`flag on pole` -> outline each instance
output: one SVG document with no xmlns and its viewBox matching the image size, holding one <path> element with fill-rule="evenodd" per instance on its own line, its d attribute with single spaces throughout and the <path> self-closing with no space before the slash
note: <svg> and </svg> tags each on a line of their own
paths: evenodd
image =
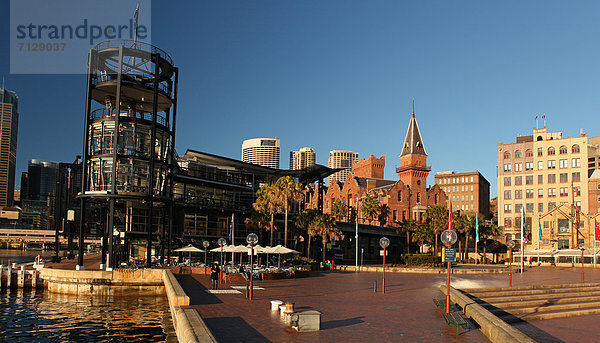
<svg viewBox="0 0 600 343">
<path fill-rule="evenodd" d="M 478 220 L 478 216 L 479 215 L 475 214 L 476 220 L 476 242 L 480 241 L 479 240 L 479 229 Z"/>
<path fill-rule="evenodd" d="M 597 218 L 595 218 L 595 241 L 600 241 L 600 227 L 598 223 Z"/>
<path fill-rule="evenodd" d="M 538 218 L 539 234 L 539 241 L 541 242 L 543 240 L 542 237 L 542 231 L 541 222 L 540 218 Z"/>
<path fill-rule="evenodd" d="M 138 26 L 139 8 L 139 2 L 138 2 L 135 10 L 134 17 L 134 33 L 135 33 L 134 37 L 134 41 L 137 41 Z"/>
<path fill-rule="evenodd" d="M 234 218 L 232 213 L 232 217 L 230 223 L 229 229 L 229 233 L 228 238 L 232 245 L 233 243 L 233 236 Z"/>
<path fill-rule="evenodd" d="M 452 226 L 453 214 L 451 200 L 450 202 L 449 217 L 448 230 L 452 230 Z"/>
</svg>

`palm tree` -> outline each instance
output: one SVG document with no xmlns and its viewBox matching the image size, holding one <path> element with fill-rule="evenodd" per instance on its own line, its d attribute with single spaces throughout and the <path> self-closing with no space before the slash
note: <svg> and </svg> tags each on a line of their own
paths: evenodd
<svg viewBox="0 0 600 343">
<path fill-rule="evenodd" d="M 435 238 L 434 235 L 434 231 L 432 227 L 428 225 L 420 225 L 416 230 L 413 235 L 412 237 L 412 241 L 417 243 L 420 245 L 418 246 L 423 246 L 425 242 L 429 242 Z"/>
<path fill-rule="evenodd" d="M 276 195 L 278 198 L 278 203 L 283 206 L 285 211 L 284 228 L 284 247 L 287 247 L 288 235 L 288 212 L 291 204 L 295 201 L 301 199 L 302 195 L 301 188 L 300 184 L 296 183 L 291 176 L 286 176 L 278 179 L 274 186 Z"/>
<path fill-rule="evenodd" d="M 333 202 L 331 210 L 332 215 L 338 219 L 339 222 L 342 218 L 346 217 L 348 212 L 348 208 L 347 204 L 340 199 L 338 199 Z"/>
<path fill-rule="evenodd" d="M 254 209 L 250 209 L 250 216 L 245 219 L 245 223 L 248 228 L 252 228 L 257 229 L 258 233 L 262 233 L 262 230 L 268 230 L 270 223 L 269 214 L 265 212 L 260 212 Z"/>
<path fill-rule="evenodd" d="M 371 196 L 367 195 L 363 200 L 361 207 L 361 210 L 363 217 L 369 219 L 369 221 L 371 221 L 378 215 L 379 209 L 379 204 L 378 200 Z"/>
<path fill-rule="evenodd" d="M 406 233 L 406 238 L 407 242 L 406 251 L 407 254 L 410 253 L 410 234 L 411 232 L 415 232 L 419 227 L 419 226 L 415 220 L 409 219 L 407 219 L 402 222 L 400 222 L 401 226 L 398 230 L 399 231 Z"/>
<path fill-rule="evenodd" d="M 295 224 L 296 228 L 300 229 L 301 231 L 305 232 L 308 244 L 307 257 L 310 258 L 310 245 L 311 237 L 314 237 L 316 234 L 316 232 L 312 226 L 315 219 L 319 214 L 318 210 L 312 209 L 307 209 L 300 214 L 296 219 Z"/>
<path fill-rule="evenodd" d="M 448 225 L 448 210 L 446 207 L 439 205 L 427 207 L 426 216 L 428 223 L 433 229 L 435 237 L 435 244 L 434 253 L 437 257 L 438 249 L 438 236 L 443 230 L 447 229 Z"/>
<path fill-rule="evenodd" d="M 270 234 L 270 245 L 273 246 L 273 241 L 274 231 L 276 228 L 274 224 L 274 216 L 277 212 L 281 205 L 277 202 L 276 189 L 272 186 L 265 184 L 258 189 L 257 194 L 257 200 L 253 203 L 253 207 L 256 211 L 270 214 L 270 224 L 269 228 Z"/>
<path fill-rule="evenodd" d="M 327 244 L 328 240 L 341 237 L 341 232 L 337 228 L 335 220 L 331 215 L 327 214 L 319 214 L 315 221 L 318 235 L 321 236 L 323 245 L 322 260 L 324 263 L 325 261 Z"/>
<path fill-rule="evenodd" d="M 388 218 L 390 213 L 390 209 L 387 204 L 381 204 L 379 207 L 379 211 L 378 220 L 381 226 L 385 226 L 387 222 L 387 218 Z"/>
</svg>

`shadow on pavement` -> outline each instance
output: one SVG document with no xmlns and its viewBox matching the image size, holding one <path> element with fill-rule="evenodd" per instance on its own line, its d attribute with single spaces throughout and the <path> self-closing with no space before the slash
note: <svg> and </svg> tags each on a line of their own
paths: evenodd
<svg viewBox="0 0 600 343">
<path fill-rule="evenodd" d="M 179 283 L 189 297 L 190 299 L 190 305 L 215 304 L 222 303 L 222 301 L 214 295 L 206 292 L 207 288 L 192 275 L 185 275 L 177 274 L 176 278 Z"/>
<path fill-rule="evenodd" d="M 269 342 L 269 340 L 249 325 L 245 320 L 240 317 L 223 317 L 219 318 L 202 318 L 215 337 L 218 342 Z"/>
<path fill-rule="evenodd" d="M 357 317 L 339 320 L 327 321 L 321 323 L 321 330 L 325 330 L 354 325 L 359 324 L 365 322 L 361 319 L 366 317 L 362 316 L 359 316 L 361 317 Z"/>
</svg>

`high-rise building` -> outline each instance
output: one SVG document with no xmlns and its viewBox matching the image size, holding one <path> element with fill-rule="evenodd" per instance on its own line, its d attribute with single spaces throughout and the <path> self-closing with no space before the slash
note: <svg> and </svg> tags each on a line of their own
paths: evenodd
<svg viewBox="0 0 600 343">
<path fill-rule="evenodd" d="M 297 151 L 290 151 L 290 170 L 297 170 L 312 166 L 316 164 L 316 154 L 311 147 L 304 147 Z"/>
<path fill-rule="evenodd" d="M 599 201 L 590 197 L 590 185 L 594 185 L 594 172 L 599 169 L 600 153 L 600 137 L 588 137 L 582 132 L 580 136 L 563 138 L 561 132 L 547 132 L 546 126 L 542 128 L 534 128 L 532 135 L 517 137 L 516 143 L 497 143 L 498 193 L 498 225 L 504 227 L 505 233 L 516 239 L 520 238 L 522 212 L 524 209 L 524 234 L 533 238 L 528 241 L 537 247 L 539 225 L 545 233 L 541 248 L 557 247 L 562 248 L 576 248 L 578 241 L 574 231 L 586 232 L 595 223 L 582 220 L 579 228 L 562 227 L 561 223 L 544 220 L 545 215 L 562 204 L 567 205 L 584 215 L 595 215 L 591 211 L 598 208 L 596 204 L 590 204 L 590 201 Z"/>
<path fill-rule="evenodd" d="M 256 164 L 261 166 L 279 169 L 280 161 L 280 138 L 254 138 L 250 139 L 244 140 L 242 146 L 242 161 L 248 163 Z"/>
<path fill-rule="evenodd" d="M 14 186 L 17 148 L 18 120 L 18 98 L 15 92 L 0 88 L 0 207 L 12 206 L 14 194 Z"/>
<path fill-rule="evenodd" d="M 51 229 L 55 228 L 55 211 L 57 178 L 59 163 L 43 161 L 33 159 L 29 161 L 27 176 L 27 192 L 22 195 L 22 206 L 25 211 L 39 213 L 41 216 L 41 229 Z"/>
<path fill-rule="evenodd" d="M 472 172 L 456 173 L 451 171 L 449 172 L 440 172 L 435 175 L 435 183 L 439 185 L 444 191 L 452 202 L 454 210 L 460 210 L 462 211 L 481 214 L 486 219 L 491 219 L 490 208 L 490 184 L 480 172 Z"/>
<path fill-rule="evenodd" d="M 329 152 L 328 165 L 329 168 L 346 168 L 346 169 L 335 173 L 331 175 L 328 179 L 329 185 L 333 185 L 333 181 L 336 181 L 344 183 L 348 175 L 352 170 L 352 166 L 354 162 L 358 162 L 358 153 L 356 152 L 341 150 L 333 150 Z"/>
</svg>

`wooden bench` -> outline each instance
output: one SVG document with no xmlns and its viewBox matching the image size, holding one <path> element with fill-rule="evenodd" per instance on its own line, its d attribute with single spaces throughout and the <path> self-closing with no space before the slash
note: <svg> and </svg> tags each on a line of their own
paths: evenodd
<svg viewBox="0 0 600 343">
<path fill-rule="evenodd" d="M 441 313 L 446 321 L 447 325 L 455 325 L 457 330 L 457 337 L 459 334 L 460 327 L 464 327 L 466 329 L 469 325 L 464 316 L 460 311 L 458 311 L 447 313 L 446 314 L 445 311 Z"/>
</svg>

